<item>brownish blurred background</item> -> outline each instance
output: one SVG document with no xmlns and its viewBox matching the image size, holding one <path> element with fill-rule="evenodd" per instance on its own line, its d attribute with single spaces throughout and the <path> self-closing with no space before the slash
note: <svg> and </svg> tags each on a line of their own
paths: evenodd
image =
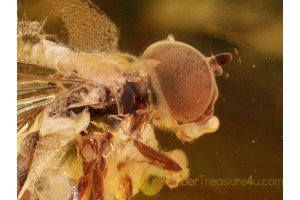
<svg viewBox="0 0 300 200">
<path fill-rule="evenodd" d="M 206 55 L 228 52 L 233 54 L 233 61 L 224 67 L 224 74 L 216 79 L 221 93 L 215 108 L 215 114 L 219 117 L 221 124 L 219 130 L 215 133 L 203 136 L 191 144 L 181 142 L 173 135 L 157 130 L 156 134 L 161 146 L 167 149 L 182 148 L 186 153 L 189 159 L 192 179 L 196 179 L 200 176 L 213 179 L 247 179 L 252 176 L 253 180 L 261 179 L 283 179 L 283 137 L 282 106 L 282 77 L 283 73 L 282 48 L 282 14 L 283 2 L 278 0 L 255 0 L 249 1 L 225 0 L 92 0 L 99 7 L 101 11 L 92 6 L 88 8 L 77 7 L 81 0 L 50 1 L 42 0 L 31 1 L 27 0 L 19 0 L 18 18 L 25 13 L 30 20 L 36 20 L 40 21 L 48 17 L 45 29 L 48 33 L 57 35 L 60 42 L 67 43 L 75 49 L 87 51 L 114 51 L 118 48 L 122 51 L 137 55 L 141 54 L 148 45 L 158 40 L 165 38 L 170 33 L 174 35 L 177 40 L 190 44 Z M 192 186 L 181 186 L 172 190 L 165 186 L 160 193 L 152 197 L 148 197 L 141 193 L 134 197 L 135 200 L 150 199 L 232 200 L 238 199 L 251 200 L 282 199 L 283 188 L 275 185 L 257 186 L 252 185 L 242 186 L 212 186 L 199 184 Z M 93 9 L 99 13 L 85 12 L 84 9 Z M 106 18 L 102 11 L 111 19 L 111 21 Z M 63 10 L 71 6 L 68 11 Z M 57 13 L 55 17 L 50 13 Z"/>
</svg>

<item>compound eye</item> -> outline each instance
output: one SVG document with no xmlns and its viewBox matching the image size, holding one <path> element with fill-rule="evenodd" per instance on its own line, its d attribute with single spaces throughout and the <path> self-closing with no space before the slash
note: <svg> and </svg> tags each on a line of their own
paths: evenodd
<svg viewBox="0 0 300 200">
<path fill-rule="evenodd" d="M 151 83 L 159 98 L 162 104 L 167 107 L 170 113 L 175 120 L 180 123 L 186 123 L 196 120 L 207 108 L 211 101 L 215 82 L 214 81 L 213 73 L 209 65 L 209 60 L 194 48 L 184 43 L 173 41 L 162 41 L 153 44 L 148 47 L 144 53 L 143 57 L 160 61 L 156 68 L 154 68 L 151 77 Z"/>
</svg>

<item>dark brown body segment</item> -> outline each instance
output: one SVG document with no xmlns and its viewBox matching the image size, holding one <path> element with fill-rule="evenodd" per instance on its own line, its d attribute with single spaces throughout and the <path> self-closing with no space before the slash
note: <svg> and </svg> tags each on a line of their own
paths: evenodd
<svg viewBox="0 0 300 200">
<path fill-rule="evenodd" d="M 33 160 L 34 154 L 38 140 L 39 140 L 39 133 L 37 132 L 33 132 L 35 133 L 31 133 L 25 137 L 25 138 L 22 142 L 21 146 L 20 147 L 20 152 L 17 158 L 17 195 L 20 192 L 26 180 L 31 164 L 32 160 Z"/>
<path fill-rule="evenodd" d="M 134 143 L 135 145 L 142 155 L 151 161 L 161 166 L 166 170 L 173 171 L 181 171 L 182 169 L 183 168 L 170 158 L 165 155 L 164 154 L 157 151 L 151 147 L 135 139 L 134 138 Z"/>
</svg>

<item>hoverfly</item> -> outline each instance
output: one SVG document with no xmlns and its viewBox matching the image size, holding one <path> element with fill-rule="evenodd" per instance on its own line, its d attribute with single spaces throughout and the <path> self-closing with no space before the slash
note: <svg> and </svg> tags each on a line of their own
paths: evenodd
<svg viewBox="0 0 300 200">
<path fill-rule="evenodd" d="M 219 120 L 214 114 L 214 105 L 218 97 L 218 90 L 214 76 L 223 74 L 221 66 L 231 61 L 231 54 L 227 53 L 206 57 L 190 45 L 176 41 L 171 37 L 150 45 L 140 57 L 119 53 L 105 53 L 93 54 L 73 51 L 66 46 L 52 42 L 45 36 L 37 34 L 32 36 L 20 33 L 18 37 L 18 113 L 17 129 L 18 133 L 18 199 L 71 199 L 75 200 L 88 199 L 129 199 L 142 190 L 147 182 L 153 183 L 154 177 L 158 178 L 171 188 L 178 186 L 179 182 L 189 177 L 188 162 L 184 152 L 178 149 L 168 152 L 160 150 L 154 132 L 154 127 L 167 128 L 176 134 L 179 139 L 191 142 L 205 133 L 217 131 Z"/>
</svg>

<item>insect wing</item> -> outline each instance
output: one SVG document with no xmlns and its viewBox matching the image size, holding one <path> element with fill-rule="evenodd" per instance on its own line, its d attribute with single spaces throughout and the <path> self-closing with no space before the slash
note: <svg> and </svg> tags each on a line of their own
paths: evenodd
<svg viewBox="0 0 300 200">
<path fill-rule="evenodd" d="M 17 125 L 18 131 L 24 127 L 30 128 L 30 127 L 35 121 L 37 116 L 42 112 L 45 107 L 54 101 L 60 96 L 64 96 L 69 90 L 79 87 L 79 83 L 83 81 L 76 79 L 71 79 L 63 78 L 56 70 L 49 68 L 36 65 L 25 64 L 23 63 L 18 63 L 17 66 L 18 69 L 17 74 Z"/>
</svg>

